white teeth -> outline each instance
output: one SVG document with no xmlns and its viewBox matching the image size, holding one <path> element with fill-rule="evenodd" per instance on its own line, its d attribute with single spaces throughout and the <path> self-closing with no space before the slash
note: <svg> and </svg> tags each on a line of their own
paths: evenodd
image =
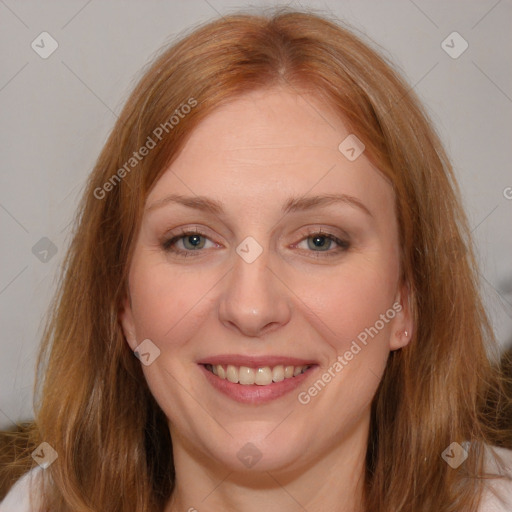
<svg viewBox="0 0 512 512">
<path fill-rule="evenodd" d="M 283 365 L 279 365 L 275 367 L 274 367 L 272 371 L 272 380 L 275 382 L 280 382 L 285 379 L 284 369 Z"/>
<path fill-rule="evenodd" d="M 255 368 L 243 366 L 238 367 L 233 365 L 206 365 L 207 368 L 218 377 L 233 383 L 238 383 L 242 385 L 268 385 L 274 382 L 280 382 L 284 380 L 298 376 L 310 367 L 309 365 L 297 366 L 290 366 L 278 365 L 272 368 L 268 366 Z"/>
<path fill-rule="evenodd" d="M 294 369 L 294 367 L 292 366 L 286 366 L 284 370 L 284 378 L 289 378 L 293 377 Z"/>
<path fill-rule="evenodd" d="M 257 369 L 256 374 L 255 380 L 255 384 L 260 385 L 269 385 L 272 381 L 272 372 L 271 368 L 267 366 L 268 367 L 261 367 Z"/>
<path fill-rule="evenodd" d="M 212 367 L 217 369 L 217 373 L 216 375 L 222 379 L 226 379 L 226 372 L 222 365 L 216 365 Z"/>
<path fill-rule="evenodd" d="M 255 383 L 255 375 L 256 373 L 254 369 L 249 367 L 247 367 L 243 366 L 239 368 L 239 376 L 238 380 L 240 384 L 245 385 L 251 385 Z"/>
<path fill-rule="evenodd" d="M 227 380 L 233 383 L 238 383 L 239 379 L 239 374 L 238 370 L 235 366 L 231 365 L 228 365 L 226 371 L 226 376 Z"/>
</svg>

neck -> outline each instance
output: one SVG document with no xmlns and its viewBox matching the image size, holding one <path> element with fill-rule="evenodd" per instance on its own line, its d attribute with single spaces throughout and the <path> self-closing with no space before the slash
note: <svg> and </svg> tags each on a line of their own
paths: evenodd
<svg viewBox="0 0 512 512">
<path fill-rule="evenodd" d="M 296 461 L 292 467 L 266 471 L 253 471 L 239 472 L 211 461 L 206 464 L 204 456 L 194 455 L 173 435 L 173 446 L 176 475 L 176 484 L 174 493 L 164 512 L 201 512 L 205 510 L 219 510 L 243 512 L 259 512 L 263 509 L 269 512 L 295 512 L 299 510 L 321 510 L 325 512 L 362 512 L 366 451 L 368 435 L 368 416 L 352 430 L 350 435 L 337 444 L 331 443 L 328 450 L 313 460 Z"/>
</svg>

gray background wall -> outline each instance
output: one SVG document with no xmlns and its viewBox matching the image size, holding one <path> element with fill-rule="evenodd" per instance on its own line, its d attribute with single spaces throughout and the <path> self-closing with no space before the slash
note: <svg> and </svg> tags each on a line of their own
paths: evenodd
<svg viewBox="0 0 512 512">
<path fill-rule="evenodd" d="M 32 391 L 35 359 L 44 315 L 54 290 L 57 271 L 69 239 L 70 224 L 84 183 L 126 97 L 140 75 L 140 70 L 163 45 L 194 25 L 241 8 L 281 5 L 312 7 L 333 13 L 373 39 L 395 62 L 427 106 L 453 160 L 479 254 L 483 293 L 502 347 L 512 344 L 512 174 L 510 167 L 512 152 L 512 41 L 511 37 L 512 3 L 506 0 L 411 1 L 399 0 L 256 2 L 248 3 L 223 0 L 157 1 L 28 1 L 0 0 L 0 139 L 1 143 L 0 190 L 0 428 L 32 416 Z M 41 32 L 48 32 L 59 47 L 45 59 L 53 42 Z M 456 58 L 466 43 L 469 48 Z M 463 37 L 450 36 L 455 30 Z"/>
</svg>

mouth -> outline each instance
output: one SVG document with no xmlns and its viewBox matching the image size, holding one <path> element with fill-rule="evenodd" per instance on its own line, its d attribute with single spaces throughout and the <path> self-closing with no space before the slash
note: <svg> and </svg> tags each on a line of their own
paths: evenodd
<svg viewBox="0 0 512 512">
<path fill-rule="evenodd" d="M 304 373 L 314 365 L 282 365 L 257 367 L 255 368 L 247 366 L 238 366 L 230 364 L 226 365 L 218 364 L 204 364 L 205 369 L 221 379 L 226 380 L 234 384 L 239 384 L 245 386 L 253 385 L 262 386 L 267 386 L 273 383 L 278 383 L 288 379 L 292 379 Z"/>
<path fill-rule="evenodd" d="M 319 365 L 312 361 L 302 360 L 291 358 L 249 358 L 242 356 L 216 356 L 198 363 L 207 380 L 215 390 L 236 401 L 248 404 L 262 404 L 284 396 L 298 387 L 315 372 Z"/>
</svg>

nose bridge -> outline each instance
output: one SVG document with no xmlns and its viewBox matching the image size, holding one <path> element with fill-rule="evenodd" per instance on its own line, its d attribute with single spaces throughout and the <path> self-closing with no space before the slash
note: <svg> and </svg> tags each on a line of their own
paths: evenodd
<svg viewBox="0 0 512 512">
<path fill-rule="evenodd" d="M 233 256 L 233 266 L 225 285 L 225 289 L 222 295 L 219 311 L 221 322 L 231 328 L 236 328 L 246 336 L 258 336 L 285 323 L 289 320 L 290 314 L 285 288 L 268 266 L 271 256 L 268 248 L 260 244 L 252 237 L 248 237 L 239 244 Z"/>
</svg>

